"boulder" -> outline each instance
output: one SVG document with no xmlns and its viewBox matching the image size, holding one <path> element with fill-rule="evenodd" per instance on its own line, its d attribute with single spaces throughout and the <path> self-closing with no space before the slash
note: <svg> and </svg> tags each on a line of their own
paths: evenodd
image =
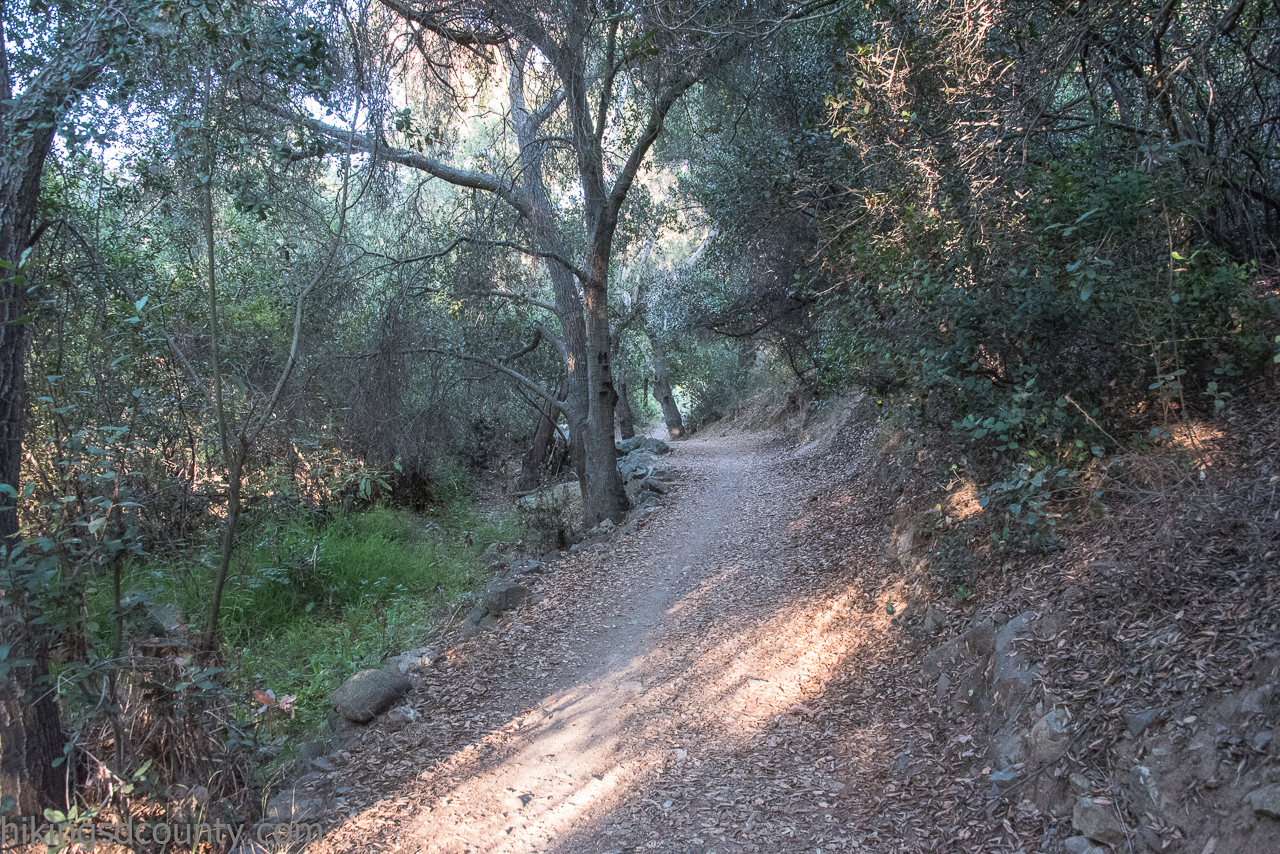
<svg viewBox="0 0 1280 854">
<path fill-rule="evenodd" d="M 1030 757 L 1034 762 L 1043 763 L 1055 761 L 1060 757 L 1071 737 L 1067 730 L 1068 715 L 1064 709 L 1056 709 L 1042 716 L 1031 729 L 1028 739 Z"/>
<path fill-rule="evenodd" d="M 389 708 L 398 700 L 407 694 L 412 687 L 412 683 L 403 676 L 385 669 L 361 671 L 348 678 L 330 697 L 330 705 L 337 714 L 346 720 L 357 723 L 366 723 Z"/>
<path fill-rule="evenodd" d="M 1256 816 L 1272 819 L 1280 819 L 1280 783 L 1275 783 L 1252 791 L 1246 796 L 1246 801 Z"/>
<path fill-rule="evenodd" d="M 529 590 L 525 586 L 511 579 L 494 579 L 485 588 L 483 599 L 484 609 L 491 615 L 497 615 L 520 605 L 528 598 Z"/>
<path fill-rule="evenodd" d="M 1072 826 L 1081 834 L 1094 842 L 1112 846 L 1120 845 L 1125 839 L 1125 832 L 1113 805 L 1100 803 L 1094 799 L 1086 797 L 1078 797 L 1073 810 Z"/>
</svg>

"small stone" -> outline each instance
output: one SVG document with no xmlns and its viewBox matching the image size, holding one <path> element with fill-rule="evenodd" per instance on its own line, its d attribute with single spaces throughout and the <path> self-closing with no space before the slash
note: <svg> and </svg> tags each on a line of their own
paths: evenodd
<svg viewBox="0 0 1280 854">
<path fill-rule="evenodd" d="M 901 771 L 906 769 L 910 763 L 911 757 L 909 753 L 903 752 L 898 755 L 897 760 L 897 770 Z"/>
<path fill-rule="evenodd" d="M 667 494 L 670 488 L 665 482 L 653 479 L 644 480 L 643 488 L 650 491 L 661 494 Z"/>
<path fill-rule="evenodd" d="M 1253 791 L 1246 797 L 1246 801 L 1252 809 L 1256 816 L 1274 819 L 1280 819 L 1280 783 L 1275 783 Z"/>
<path fill-rule="evenodd" d="M 313 770 L 325 773 L 335 771 L 337 767 L 333 760 L 326 756 L 323 756 L 310 760 L 310 766 Z"/>
<path fill-rule="evenodd" d="M 1055 709 L 1042 717 L 1032 728 L 1029 738 L 1030 755 L 1034 762 L 1049 762 L 1058 759 L 1071 737 L 1066 729 L 1068 718 L 1065 709 Z"/>
<path fill-rule="evenodd" d="M 1076 801 L 1073 811 L 1072 826 L 1090 840 L 1102 844 L 1116 846 L 1125 840 L 1124 828 L 1111 805 L 1099 803 L 1092 798 L 1080 797 Z"/>
<path fill-rule="evenodd" d="M 1256 734 L 1252 740 L 1252 745 L 1255 750 L 1259 752 L 1265 753 L 1272 742 L 1273 734 L 1269 731 L 1263 731 Z"/>
<path fill-rule="evenodd" d="M 1005 790 L 1014 784 L 1019 779 L 1019 774 L 1012 771 L 996 771 L 987 776 L 997 792 Z"/>
<path fill-rule="evenodd" d="M 1092 788 L 1092 781 L 1086 776 L 1076 771 L 1069 776 L 1069 783 L 1073 792 L 1077 795 L 1087 795 Z"/>
<path fill-rule="evenodd" d="M 398 725 L 402 725 L 417 721 L 421 719 L 421 715 L 416 709 L 409 705 L 405 705 L 393 709 L 387 713 L 386 718 L 387 722 Z"/>
<path fill-rule="evenodd" d="M 1150 769 L 1146 766 L 1136 765 L 1131 768 L 1130 775 L 1129 789 L 1132 801 L 1145 811 L 1151 809 L 1158 803 L 1159 793 Z"/>
<path fill-rule="evenodd" d="M 1067 854 L 1109 854 L 1106 850 L 1094 844 L 1085 836 L 1073 836 L 1064 841 L 1062 849 Z"/>
<path fill-rule="evenodd" d="M 931 633 L 938 631 L 946 626 L 947 622 L 944 614 L 934 606 L 930 605 L 926 610 L 924 618 L 923 627 L 926 632 Z"/>
<path fill-rule="evenodd" d="M 625 681 L 619 684 L 619 690 L 625 693 L 641 693 L 643 690 L 641 683 L 637 681 Z"/>
<path fill-rule="evenodd" d="M 300 796 L 295 788 L 282 792 L 268 802 L 264 817 L 266 821 L 275 824 L 297 823 L 320 818 L 323 812 L 323 801 L 319 798 Z"/>
<path fill-rule="evenodd" d="M 1240 708 L 1241 712 L 1249 714 L 1262 714 L 1271 701 L 1273 696 L 1273 686 L 1265 685 L 1249 693 L 1243 701 Z"/>
<path fill-rule="evenodd" d="M 1125 715 L 1126 724 L 1130 734 L 1134 738 L 1138 738 L 1145 730 L 1151 726 L 1164 714 L 1165 710 L 1160 708 L 1155 708 L 1131 713 Z"/>
</svg>

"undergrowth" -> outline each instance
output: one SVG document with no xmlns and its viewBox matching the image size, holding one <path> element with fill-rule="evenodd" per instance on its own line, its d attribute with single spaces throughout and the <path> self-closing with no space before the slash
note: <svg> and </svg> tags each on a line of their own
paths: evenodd
<svg viewBox="0 0 1280 854">
<path fill-rule="evenodd" d="M 234 553 L 223 613 L 223 656 L 227 686 L 240 695 L 269 690 L 277 697 L 294 696 L 295 717 L 275 713 L 263 717 L 267 737 L 296 736 L 317 730 L 325 723 L 328 694 L 358 669 L 378 666 L 386 655 L 424 643 L 434 620 L 466 593 L 482 583 L 481 553 L 492 542 L 517 538 L 515 521 L 482 517 L 464 502 L 455 502 L 428 516 L 382 507 L 333 516 L 288 515 L 260 518 L 242 538 Z M 213 543 L 178 554 L 133 559 L 126 564 L 122 585 L 130 609 L 152 634 L 163 637 L 173 623 L 197 624 L 207 607 L 208 575 L 217 555 Z M 93 628 L 108 631 L 112 606 L 110 589 L 104 585 L 88 591 Z"/>
</svg>

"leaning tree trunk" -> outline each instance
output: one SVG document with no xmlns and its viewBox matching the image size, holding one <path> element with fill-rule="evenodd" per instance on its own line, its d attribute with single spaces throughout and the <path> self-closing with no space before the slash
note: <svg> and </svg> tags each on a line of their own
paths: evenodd
<svg viewBox="0 0 1280 854">
<path fill-rule="evenodd" d="M 651 356 L 650 365 L 654 375 L 653 392 L 661 407 L 670 439 L 681 439 L 685 432 L 681 414 L 673 396 L 668 366 L 661 348 L 657 341 L 651 339 Z"/>
<path fill-rule="evenodd" d="M 556 434 L 555 426 L 559 418 L 559 409 L 548 402 L 541 411 L 536 425 L 532 442 L 522 461 L 520 474 L 516 482 L 517 490 L 523 492 L 535 488 L 539 479 L 539 474 L 550 458 L 555 444 Z M 566 388 L 562 385 L 557 391 L 557 400 L 564 401 Z"/>
<path fill-rule="evenodd" d="M 635 437 L 634 418 L 630 405 L 627 385 L 624 380 L 618 383 L 618 400 L 616 409 L 620 438 L 624 441 Z"/>
</svg>

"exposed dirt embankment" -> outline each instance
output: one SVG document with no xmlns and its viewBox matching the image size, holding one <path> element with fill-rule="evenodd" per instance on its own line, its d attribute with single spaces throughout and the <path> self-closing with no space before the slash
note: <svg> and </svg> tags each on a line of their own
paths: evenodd
<svg viewBox="0 0 1280 854">
<path fill-rule="evenodd" d="M 1275 724 L 1276 557 L 1257 546 L 1270 531 L 1261 519 L 1248 546 L 1230 545 L 1242 515 L 1212 479 L 1231 466 L 1260 465 L 1246 447 L 1193 485 L 1219 497 L 1194 514 L 1182 504 L 1158 513 L 1204 529 L 1151 526 L 1157 510 L 1140 495 L 1068 538 L 1068 549 L 1051 556 L 981 554 L 963 601 L 935 565 L 940 529 L 919 526 L 921 508 L 968 503 L 963 484 L 938 489 L 939 454 L 914 437 L 885 432 L 870 401 L 828 404 L 806 420 L 798 402 L 785 430 L 704 437 L 680 443 L 666 464 L 679 472 L 665 505 L 607 541 L 546 564 L 535 601 L 504 613 L 497 625 L 427 666 L 412 668 L 413 688 L 396 719 L 377 718 L 332 765 L 301 780 L 292 795 L 334 826 L 317 850 L 387 849 L 431 852 L 1052 851 L 1109 844 L 1120 850 L 1273 851 L 1280 825 L 1268 812 L 1277 779 Z"/>
</svg>

